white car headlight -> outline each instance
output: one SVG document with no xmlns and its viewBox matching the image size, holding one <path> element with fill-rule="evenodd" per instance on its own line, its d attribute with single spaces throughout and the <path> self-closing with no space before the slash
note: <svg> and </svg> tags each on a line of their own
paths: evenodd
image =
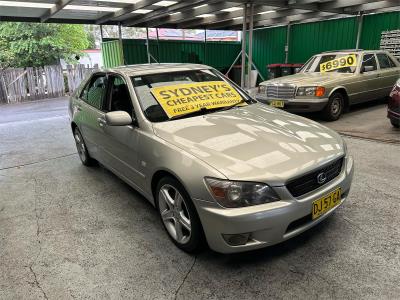
<svg viewBox="0 0 400 300">
<path fill-rule="evenodd" d="M 312 96 L 321 97 L 325 95 L 325 88 L 321 86 L 311 86 L 309 87 L 298 87 L 296 95 L 299 96 Z"/>
<path fill-rule="evenodd" d="M 258 88 L 258 93 L 263 94 L 265 94 L 267 89 L 265 85 L 259 85 Z"/>
<path fill-rule="evenodd" d="M 247 182 L 223 180 L 209 177 L 205 177 L 205 182 L 213 198 L 221 205 L 228 208 L 232 208 L 250 206 L 268 203 L 281 200 L 271 187 L 263 183 Z"/>
</svg>

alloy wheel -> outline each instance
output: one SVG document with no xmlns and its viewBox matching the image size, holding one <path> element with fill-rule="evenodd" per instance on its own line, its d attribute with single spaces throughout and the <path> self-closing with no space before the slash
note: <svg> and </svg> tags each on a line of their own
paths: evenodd
<svg viewBox="0 0 400 300">
<path fill-rule="evenodd" d="M 75 132 L 74 137 L 77 149 L 79 155 L 81 160 L 84 162 L 85 162 L 87 158 L 86 153 L 86 149 L 85 145 L 81 136 L 78 132 Z"/>
<path fill-rule="evenodd" d="M 187 207 L 185 200 L 176 188 L 168 184 L 164 184 L 161 188 L 158 195 L 159 199 L 159 209 L 161 216 L 163 222 L 168 232 L 173 239 L 180 244 L 185 244 L 189 242 L 191 235 L 192 228 L 191 227 L 191 219 Z"/>
</svg>

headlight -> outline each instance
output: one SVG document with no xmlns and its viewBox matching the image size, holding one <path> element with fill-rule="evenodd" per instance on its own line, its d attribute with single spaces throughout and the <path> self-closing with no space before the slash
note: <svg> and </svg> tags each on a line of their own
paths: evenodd
<svg viewBox="0 0 400 300">
<path fill-rule="evenodd" d="M 224 180 L 213 178 L 205 177 L 205 182 L 213 198 L 221 205 L 227 208 L 232 208 L 250 206 L 273 202 L 280 200 L 278 196 L 271 187 L 263 183 L 245 182 Z"/>
<path fill-rule="evenodd" d="M 321 86 L 314 86 L 310 87 L 298 87 L 296 95 L 299 96 L 315 96 L 320 97 L 324 96 L 325 92 L 325 88 Z"/>
<path fill-rule="evenodd" d="M 258 88 L 258 93 L 265 94 L 266 92 L 266 86 L 264 85 L 259 85 Z"/>
</svg>

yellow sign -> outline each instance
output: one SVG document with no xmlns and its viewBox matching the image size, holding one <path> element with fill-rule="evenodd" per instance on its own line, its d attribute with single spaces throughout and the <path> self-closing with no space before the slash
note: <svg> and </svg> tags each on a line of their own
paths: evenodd
<svg viewBox="0 0 400 300">
<path fill-rule="evenodd" d="M 323 197 L 314 201 L 312 205 L 312 218 L 313 220 L 319 217 L 327 212 L 341 203 L 341 189 L 339 188 L 334 191 Z"/>
<path fill-rule="evenodd" d="M 223 81 L 210 81 L 206 82 L 196 82 L 150 88 L 153 95 L 165 111 L 169 118 L 180 115 L 196 111 L 198 111 L 203 108 L 211 109 L 233 105 L 242 101 L 242 98 L 238 92 L 229 84 Z"/>
<path fill-rule="evenodd" d="M 332 70 L 334 70 L 346 67 L 356 67 L 357 63 L 357 58 L 355 54 L 351 54 L 349 55 L 340 57 L 320 64 L 320 71 L 321 73 L 328 72 Z"/>
</svg>

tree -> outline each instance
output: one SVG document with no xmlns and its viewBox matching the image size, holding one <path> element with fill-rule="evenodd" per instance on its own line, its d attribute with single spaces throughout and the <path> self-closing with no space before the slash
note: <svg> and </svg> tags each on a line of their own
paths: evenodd
<svg viewBox="0 0 400 300">
<path fill-rule="evenodd" d="M 71 63 L 74 56 L 82 54 L 82 50 L 86 49 L 89 45 L 88 36 L 82 25 L 57 24 L 24 23 L 6 22 L 0 23 L 0 67 L 34 67 L 54 64 L 58 64 L 61 58 Z"/>
</svg>

